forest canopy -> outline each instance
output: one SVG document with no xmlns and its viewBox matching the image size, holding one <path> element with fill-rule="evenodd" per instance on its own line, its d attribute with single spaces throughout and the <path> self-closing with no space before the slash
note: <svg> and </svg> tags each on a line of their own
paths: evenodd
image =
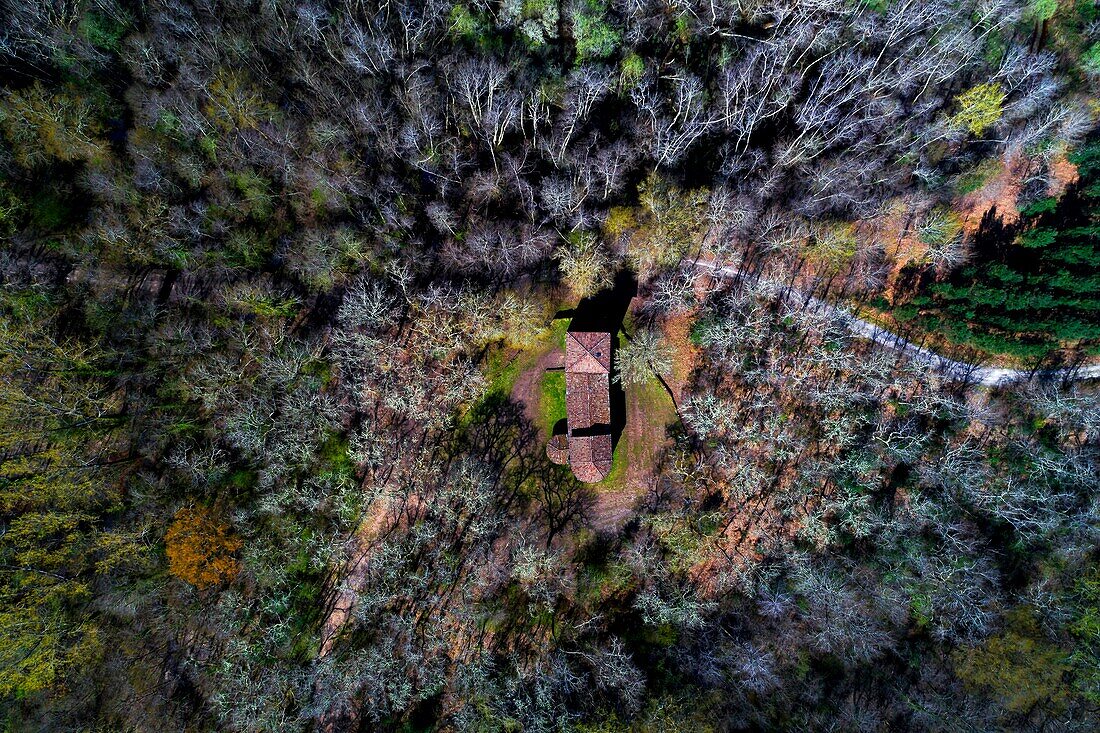
<svg viewBox="0 0 1100 733">
<path fill-rule="evenodd" d="M 505 731 L 544 732 L 826 730 L 1095 730 L 1100 726 L 1099 375 L 1100 14 L 1092 0 L 0 0 L 0 729 L 7 731 Z M 562 350 L 594 304 L 615 301 L 605 395 L 614 454 L 604 480 L 583 484 L 546 450 L 570 412 Z"/>
</svg>

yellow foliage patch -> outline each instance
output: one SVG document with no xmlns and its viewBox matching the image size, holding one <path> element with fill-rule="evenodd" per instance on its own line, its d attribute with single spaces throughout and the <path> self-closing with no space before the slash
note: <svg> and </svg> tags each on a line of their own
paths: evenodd
<svg viewBox="0 0 1100 733">
<path fill-rule="evenodd" d="M 1000 119 L 1003 111 L 1003 104 L 1007 96 L 1000 85 L 996 83 L 986 83 L 974 87 L 955 98 L 959 109 L 952 121 L 957 126 L 966 129 L 974 135 L 980 135 Z"/>
<path fill-rule="evenodd" d="M 1045 639 L 1035 618 L 1030 609 L 1022 608 L 1008 612 L 1006 629 L 1002 634 L 988 638 L 981 645 L 960 648 L 953 654 L 957 676 L 968 688 L 983 692 L 999 701 L 1007 711 L 1018 713 L 1028 711 L 1044 701 L 1059 708 L 1069 694 L 1063 678 L 1068 670 L 1065 652 Z"/>
</svg>

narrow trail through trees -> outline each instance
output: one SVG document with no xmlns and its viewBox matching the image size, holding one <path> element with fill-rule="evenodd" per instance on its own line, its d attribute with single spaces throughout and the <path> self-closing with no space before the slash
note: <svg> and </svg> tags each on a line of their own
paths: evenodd
<svg viewBox="0 0 1100 733">
<path fill-rule="evenodd" d="M 1081 381 L 1100 378 L 1100 363 L 1077 367 L 1043 370 L 1026 370 L 992 366 L 982 366 L 954 360 L 913 343 L 901 336 L 856 316 L 843 308 L 789 287 L 787 294 L 803 301 L 806 308 L 822 312 L 842 320 L 850 332 L 887 348 L 901 353 L 917 362 L 931 365 L 946 379 L 989 387 L 1001 387 L 1034 380 L 1049 381 Z M 743 279 L 745 274 L 731 267 L 721 267 L 711 262 L 697 259 L 694 264 L 719 278 Z"/>
</svg>

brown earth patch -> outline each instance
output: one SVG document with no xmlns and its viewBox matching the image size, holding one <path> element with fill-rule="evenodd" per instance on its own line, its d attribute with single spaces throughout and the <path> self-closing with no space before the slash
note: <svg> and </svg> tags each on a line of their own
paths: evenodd
<svg viewBox="0 0 1100 733">
<path fill-rule="evenodd" d="M 701 350 L 691 342 L 691 334 L 696 315 L 693 311 L 672 315 L 664 324 L 664 334 L 675 351 L 672 374 L 665 376 L 676 397 L 677 405 L 681 401 L 686 388 L 697 363 Z"/>
<path fill-rule="evenodd" d="M 979 189 L 957 199 L 954 208 L 961 215 L 963 231 L 969 236 L 977 232 L 983 217 L 991 208 L 996 207 L 998 213 L 1006 224 L 1015 223 L 1019 217 L 1019 211 L 1016 204 L 1021 188 L 1021 183 L 1027 167 L 1027 159 L 1022 156 L 1016 156 L 1001 168 L 1000 172 Z"/>
<path fill-rule="evenodd" d="M 353 589 L 361 588 L 365 582 L 369 560 L 367 549 L 370 543 L 371 530 L 368 525 L 375 521 L 369 517 L 357 533 L 350 539 L 349 560 L 333 592 L 333 599 L 322 625 L 321 642 L 319 656 L 324 657 L 329 654 L 339 632 L 350 617 L 357 595 Z"/>
<path fill-rule="evenodd" d="M 875 230 L 872 235 L 879 238 L 886 252 L 886 256 L 895 263 L 895 270 L 899 269 L 910 262 L 923 258 L 928 246 L 921 242 L 913 226 L 917 219 L 918 211 L 911 202 L 904 199 L 897 199 L 890 207 L 885 215 L 875 223 Z"/>
<path fill-rule="evenodd" d="M 644 492 L 628 488 L 619 488 L 597 493 L 595 505 L 592 510 L 592 526 L 596 531 L 609 534 L 617 534 L 634 514 L 639 501 Z"/>
<path fill-rule="evenodd" d="M 1078 176 L 1077 166 L 1070 162 L 1063 152 L 1050 161 L 1049 166 L 1051 178 L 1047 193 L 1053 197 L 1060 197 L 1068 186 L 1077 180 Z"/>
</svg>

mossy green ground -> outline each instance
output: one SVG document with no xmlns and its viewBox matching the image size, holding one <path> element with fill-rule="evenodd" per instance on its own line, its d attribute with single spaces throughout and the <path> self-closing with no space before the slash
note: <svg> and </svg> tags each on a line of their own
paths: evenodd
<svg viewBox="0 0 1100 733">
<path fill-rule="evenodd" d="M 495 348 L 487 355 L 483 372 L 487 382 L 486 394 L 498 393 L 507 395 L 511 393 L 520 374 L 534 366 L 543 355 L 555 348 L 564 349 L 565 334 L 569 324 L 569 319 L 556 319 L 543 333 L 532 348 L 521 350 L 502 348 Z"/>
<path fill-rule="evenodd" d="M 599 486 L 604 490 L 616 490 L 628 488 L 628 479 L 631 467 L 643 471 L 656 457 L 660 442 L 664 437 L 665 427 L 676 419 L 675 409 L 670 398 L 655 378 L 643 384 L 626 387 L 627 424 L 614 453 L 611 472 Z"/>
</svg>

